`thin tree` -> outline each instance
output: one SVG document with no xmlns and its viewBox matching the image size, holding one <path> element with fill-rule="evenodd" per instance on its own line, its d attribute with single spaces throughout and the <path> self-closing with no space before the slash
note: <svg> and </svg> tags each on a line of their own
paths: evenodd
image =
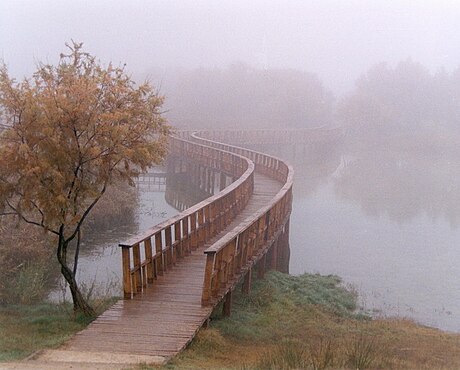
<svg viewBox="0 0 460 370">
<path fill-rule="evenodd" d="M 89 316 L 94 314 L 94 310 L 85 300 L 76 281 L 81 228 L 91 211 L 105 193 L 108 185 L 121 180 L 132 184 L 132 178 L 152 165 L 160 163 L 166 154 L 169 128 L 162 117 L 160 110 L 163 100 L 148 83 L 136 85 L 122 67 L 104 66 L 91 55 L 83 51 L 81 42 L 68 44 L 69 54 L 61 54 L 58 65 L 39 64 L 36 71 L 31 78 L 18 82 L 8 76 L 6 65 L 0 64 L 0 121 L 6 127 L 0 135 L 0 215 L 13 215 L 56 236 L 56 253 L 62 274 L 70 287 L 75 311 L 80 311 Z M 70 247 L 71 242 L 76 244 L 75 249 Z"/>
</svg>

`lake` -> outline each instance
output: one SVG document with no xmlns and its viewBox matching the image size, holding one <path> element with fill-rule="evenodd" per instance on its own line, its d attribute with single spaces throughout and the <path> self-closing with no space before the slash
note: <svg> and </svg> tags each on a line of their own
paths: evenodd
<svg viewBox="0 0 460 370">
<path fill-rule="evenodd" d="M 339 275 L 343 280 L 344 284 L 357 292 L 360 304 L 375 316 L 394 316 L 411 318 L 420 323 L 460 333 L 460 227 L 460 164 L 453 153 L 418 154 L 388 150 L 357 151 L 334 147 L 309 148 L 293 156 L 289 149 L 284 152 L 265 146 L 256 149 L 272 152 L 291 161 L 295 169 L 294 198 L 290 234 L 291 257 L 290 270 L 294 275 L 306 272 Z M 100 232 L 92 239 L 86 239 L 80 263 L 79 278 L 88 286 L 95 282 L 100 290 L 120 296 L 121 260 L 119 242 L 174 215 L 178 212 L 166 202 L 164 192 L 140 191 L 140 206 L 135 222 L 122 228 Z M 61 290 L 56 288 L 50 296 L 57 301 L 62 295 Z"/>
</svg>

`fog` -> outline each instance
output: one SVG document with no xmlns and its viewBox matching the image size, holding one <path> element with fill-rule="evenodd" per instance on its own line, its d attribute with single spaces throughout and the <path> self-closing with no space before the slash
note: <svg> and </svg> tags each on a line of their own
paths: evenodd
<svg viewBox="0 0 460 370">
<path fill-rule="evenodd" d="M 32 75 L 38 61 L 56 63 L 69 40 L 84 42 L 86 50 L 103 61 L 123 65 L 137 79 L 149 78 L 166 98 L 164 109 L 171 124 L 180 128 L 305 128 L 323 126 L 342 126 L 344 134 L 343 143 L 317 148 L 271 148 L 275 154 L 293 161 L 296 174 L 291 235 L 292 273 L 313 272 L 339 275 L 355 286 L 370 308 L 383 314 L 408 316 L 427 324 L 460 333 L 460 290 L 451 282 L 460 279 L 458 240 L 460 236 L 459 176 L 460 100 L 460 0 L 322 1 L 129 1 L 0 0 L 0 57 L 7 65 L 11 75 L 19 78 Z"/>
<path fill-rule="evenodd" d="M 94 1 L 70 0 L 0 0 L 0 56 L 9 66 L 11 74 L 20 77 L 32 73 L 36 61 L 55 62 L 65 43 L 71 39 L 84 42 L 88 51 L 107 62 L 126 63 L 128 70 L 141 75 L 154 67 L 165 73 L 179 67 L 189 69 L 202 68 L 224 68 L 235 62 L 243 62 L 258 69 L 291 68 L 316 74 L 324 83 L 327 88 L 340 95 L 351 89 L 356 78 L 376 63 L 384 61 L 394 64 L 409 57 L 434 71 L 444 66 L 449 71 L 457 66 L 460 55 L 460 28 L 457 23 L 460 18 L 460 2 L 453 0 L 398 0 L 368 1 L 364 0 L 288 1 L 261 0 L 251 1 L 138 1 L 102 0 Z"/>
</svg>

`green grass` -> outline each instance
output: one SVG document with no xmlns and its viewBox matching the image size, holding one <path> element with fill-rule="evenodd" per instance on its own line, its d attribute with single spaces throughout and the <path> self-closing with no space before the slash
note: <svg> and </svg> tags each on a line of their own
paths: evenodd
<svg viewBox="0 0 460 370">
<path fill-rule="evenodd" d="M 271 272 L 262 280 L 256 281 L 250 295 L 241 295 L 240 290 L 236 290 L 232 316 L 224 319 L 220 315 L 220 311 L 216 310 L 212 326 L 218 329 L 224 336 L 238 340 L 252 341 L 256 340 L 277 341 L 281 336 L 285 336 L 287 329 L 291 332 L 293 337 L 297 337 L 300 328 L 299 324 L 314 320 L 324 311 L 339 317 L 356 317 L 356 296 L 341 285 L 341 280 L 335 276 L 326 276 L 305 274 L 298 276 L 293 276 L 276 272 Z M 317 311 L 319 306 L 322 312 Z"/>
<path fill-rule="evenodd" d="M 54 348 L 60 345 L 71 336 L 88 325 L 91 319 L 79 315 L 74 317 L 71 305 L 59 305 L 42 303 L 34 305 L 12 305 L 0 306 L 0 362 L 16 360 L 24 358 L 38 350 L 46 348 Z M 114 301 L 108 301 L 105 307 Z"/>
<path fill-rule="evenodd" d="M 292 276 L 270 271 L 263 280 L 254 280 L 251 294 L 247 297 L 235 289 L 232 317 L 222 317 L 220 306 L 214 311 L 209 329 L 201 329 L 189 348 L 162 368 L 169 369 L 290 369 L 296 368 L 321 369 L 333 368 L 350 369 L 362 368 L 421 369 L 460 369 L 460 335 L 444 333 L 438 330 L 417 325 L 407 320 L 374 320 L 356 311 L 356 296 L 341 285 L 340 279 L 334 276 L 307 275 Z M 43 304 L 31 306 L 20 305 L 0 307 L 0 361 L 21 359 L 39 349 L 56 347 L 90 322 L 82 316 L 74 318 L 70 306 L 59 306 Z M 147 370 L 156 368 L 143 364 L 135 369 Z"/>
<path fill-rule="evenodd" d="M 369 368 L 416 369 L 460 369 L 460 335 L 444 333 L 438 330 L 419 326 L 407 320 L 374 320 L 356 310 L 356 294 L 344 288 L 338 277 L 305 274 L 300 276 L 292 276 L 276 272 L 265 274 L 265 280 L 254 280 L 251 294 L 247 296 L 235 290 L 231 317 L 221 317 L 221 307 L 216 308 L 209 328 L 201 330 L 189 348 L 163 368 L 170 369 L 292 369 L 299 368 L 316 369 L 339 368 L 346 369 Z"/>
</svg>

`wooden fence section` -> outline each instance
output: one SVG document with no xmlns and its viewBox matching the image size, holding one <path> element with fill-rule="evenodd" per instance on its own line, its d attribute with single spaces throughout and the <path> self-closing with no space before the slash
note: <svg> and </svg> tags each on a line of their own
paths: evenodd
<svg viewBox="0 0 460 370">
<path fill-rule="evenodd" d="M 174 265 L 177 260 L 187 255 L 198 246 L 206 243 L 228 225 L 245 206 L 251 197 L 254 187 L 254 165 L 249 159 L 237 154 L 198 144 L 175 137 L 170 137 L 170 151 L 177 155 L 189 158 L 205 166 L 225 173 L 238 179 L 218 194 L 205 200 L 174 217 L 148 230 L 142 234 L 120 244 L 122 251 L 123 285 L 124 297 L 128 299 L 141 292 L 159 276 Z"/>
<path fill-rule="evenodd" d="M 201 132 L 191 133 L 191 139 L 204 145 L 210 146 L 241 155 L 252 160 L 255 164 L 257 171 L 279 181 L 284 184 L 276 196 L 264 207 L 246 219 L 246 221 L 220 239 L 205 251 L 207 257 L 202 297 L 202 304 L 207 305 L 220 301 L 225 295 L 230 310 L 232 288 L 242 277 L 246 276 L 245 285 L 250 286 L 251 273 L 252 266 L 258 263 L 262 264 L 261 269 L 265 270 L 266 256 L 270 250 L 271 259 L 268 263 L 272 269 L 283 270 L 277 258 L 280 253 L 279 249 L 288 249 L 289 219 L 292 207 L 293 168 L 282 160 L 272 156 L 208 139 L 201 138 Z"/>
</svg>

